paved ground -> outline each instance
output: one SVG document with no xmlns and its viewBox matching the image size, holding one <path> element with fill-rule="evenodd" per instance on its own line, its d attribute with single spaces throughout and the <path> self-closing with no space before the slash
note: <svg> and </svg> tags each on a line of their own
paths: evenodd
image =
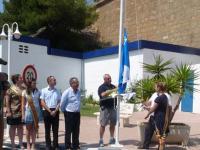
<svg viewBox="0 0 200 150">
<path fill-rule="evenodd" d="M 81 120 L 80 138 L 81 148 L 83 150 L 87 150 L 85 149 L 92 150 L 99 149 L 99 150 L 103 149 L 110 150 L 111 149 L 118 150 L 118 148 L 112 148 L 108 145 L 109 137 L 108 126 L 106 129 L 104 141 L 106 145 L 107 146 L 102 149 L 98 148 L 99 132 L 99 127 L 96 123 L 96 118 L 90 117 L 82 117 Z M 193 150 L 200 150 L 200 114 L 177 112 L 173 121 L 174 122 L 182 122 L 187 124 L 191 126 L 190 137 L 188 144 L 188 146 L 184 148 L 180 145 L 167 145 L 167 146 L 166 150 L 182 150 L 186 149 Z M 119 141 L 123 146 L 124 147 L 120 149 L 127 150 L 135 150 L 140 143 L 140 138 L 138 130 L 137 123 L 139 121 L 144 121 L 144 117 L 145 113 L 143 112 L 135 112 L 131 118 L 129 127 L 121 128 L 119 130 Z M 44 125 L 40 124 L 39 134 L 39 138 L 37 140 L 37 149 L 43 149 L 45 148 L 44 137 Z M 59 136 L 59 143 L 61 147 L 61 150 L 64 145 L 64 119 L 62 115 L 61 115 L 60 119 Z M 8 149 L 10 148 L 5 148 L 10 146 L 9 141 L 4 140 L 4 149 Z M 151 145 L 151 149 L 156 149 L 156 145 Z M 24 142 L 25 140 L 25 134 L 24 136 Z"/>
</svg>

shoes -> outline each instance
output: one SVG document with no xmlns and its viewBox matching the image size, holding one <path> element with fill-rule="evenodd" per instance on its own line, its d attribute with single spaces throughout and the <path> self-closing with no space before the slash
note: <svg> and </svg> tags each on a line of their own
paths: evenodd
<svg viewBox="0 0 200 150">
<path fill-rule="evenodd" d="M 99 147 L 104 147 L 104 145 L 103 140 L 99 140 Z"/>
<path fill-rule="evenodd" d="M 112 138 L 109 140 L 109 144 L 115 144 L 115 138 Z"/>
<path fill-rule="evenodd" d="M 148 150 L 149 148 L 150 147 L 140 146 L 136 148 L 139 149 L 143 149 Z"/>
<path fill-rule="evenodd" d="M 75 146 L 70 149 L 74 150 L 80 150 L 80 147 L 79 146 Z"/>
</svg>

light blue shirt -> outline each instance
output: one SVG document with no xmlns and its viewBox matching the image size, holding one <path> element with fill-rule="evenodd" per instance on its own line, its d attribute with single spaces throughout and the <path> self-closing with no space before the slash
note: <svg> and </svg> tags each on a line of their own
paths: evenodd
<svg viewBox="0 0 200 150">
<path fill-rule="evenodd" d="M 33 93 L 32 91 L 32 98 L 34 102 L 34 104 L 38 109 L 40 106 L 40 98 L 41 92 L 37 89 L 35 89 Z"/>
<path fill-rule="evenodd" d="M 60 102 L 61 96 L 60 92 L 55 88 L 51 89 L 49 86 L 45 88 L 43 90 L 42 88 L 40 99 L 45 101 L 46 104 L 48 108 L 56 108 L 59 102 Z"/>
<path fill-rule="evenodd" d="M 61 110 L 61 111 L 65 112 L 63 111 L 74 112 L 80 112 L 80 103 L 81 97 L 80 90 L 77 90 L 75 94 L 74 90 L 71 87 L 67 89 L 66 89 L 62 95 L 61 100 L 60 106 Z"/>
</svg>

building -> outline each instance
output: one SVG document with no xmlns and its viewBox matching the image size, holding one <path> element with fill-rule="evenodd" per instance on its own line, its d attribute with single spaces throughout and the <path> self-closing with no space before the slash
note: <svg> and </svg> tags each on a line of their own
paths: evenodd
<svg viewBox="0 0 200 150">
<path fill-rule="evenodd" d="M 51 48 L 49 42 L 46 40 L 27 37 L 21 37 L 20 40 L 11 41 L 11 74 L 21 73 L 24 67 L 28 64 L 34 65 L 37 71 L 38 77 L 37 84 L 38 82 L 38 88 L 40 89 L 47 86 L 46 78 L 50 75 L 56 76 L 57 82 L 57 88 L 61 90 L 61 93 L 65 88 L 69 87 L 69 81 L 70 77 L 75 76 L 80 80 L 80 88 L 82 91 L 86 91 L 85 95 L 92 95 L 97 101 L 98 99 L 97 90 L 99 85 L 103 83 L 103 75 L 107 73 L 111 74 L 113 83 L 118 84 L 119 65 L 118 56 L 118 47 L 116 46 L 111 47 L 99 50 L 95 50 L 90 52 L 70 52 L 65 50 L 55 49 Z M 143 70 L 142 63 L 153 63 L 154 60 L 153 55 L 161 55 L 164 59 L 168 59 L 172 58 L 175 64 L 185 63 L 190 64 L 200 72 L 200 49 L 182 46 L 150 41 L 141 40 L 141 41 L 130 42 L 128 45 L 129 49 L 130 61 L 130 67 L 131 81 L 139 80 L 149 75 Z M 186 103 L 182 102 L 181 109 L 183 111 L 187 111 L 191 112 L 200 113 L 200 100 L 199 102 L 200 93 L 193 92 L 187 99 Z M 7 60 L 7 45 L 8 45 L 6 40 L 0 40 L 0 57 Z M 0 65 L 0 71 L 7 72 L 7 66 Z M 177 99 L 175 97 L 172 104 L 175 104 Z M 200 80 L 198 80 L 193 82 L 200 84 Z M 200 85 L 196 85 L 196 88 L 200 89 Z"/>
<path fill-rule="evenodd" d="M 158 41 L 156 42 L 168 43 L 186 46 L 200 48 L 200 8 L 200 0 L 126 0 L 125 9 L 125 18 L 124 24 L 127 29 L 128 35 L 130 41 L 143 40 Z M 99 17 L 95 24 L 91 27 L 100 35 L 100 40 L 111 45 L 118 45 L 119 26 L 120 0 L 96 0 L 96 6 Z"/>
</svg>

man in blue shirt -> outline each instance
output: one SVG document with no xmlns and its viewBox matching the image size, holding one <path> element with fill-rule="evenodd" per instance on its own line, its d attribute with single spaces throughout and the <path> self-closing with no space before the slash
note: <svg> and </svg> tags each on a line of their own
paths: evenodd
<svg viewBox="0 0 200 150">
<path fill-rule="evenodd" d="M 70 87 L 64 91 L 61 98 L 61 102 L 60 106 L 62 111 L 64 112 L 65 122 L 65 148 L 67 149 L 71 149 L 76 150 L 80 149 L 79 145 L 79 141 L 80 123 L 80 102 L 81 96 L 79 88 L 78 90 L 79 84 L 79 82 L 77 78 L 76 77 L 72 77 L 69 81 Z M 72 136 L 72 145 L 71 142 L 71 134 Z"/>
<path fill-rule="evenodd" d="M 58 141 L 58 137 L 59 119 L 59 110 L 61 95 L 59 91 L 55 88 L 56 82 L 56 80 L 54 76 L 49 76 L 47 79 L 48 87 L 42 89 L 40 99 L 41 99 L 41 103 L 43 107 L 44 111 L 44 117 L 45 133 L 46 149 L 49 150 L 51 149 L 51 140 L 50 133 L 51 127 L 52 125 L 53 137 L 53 149 L 59 149 Z"/>
</svg>

